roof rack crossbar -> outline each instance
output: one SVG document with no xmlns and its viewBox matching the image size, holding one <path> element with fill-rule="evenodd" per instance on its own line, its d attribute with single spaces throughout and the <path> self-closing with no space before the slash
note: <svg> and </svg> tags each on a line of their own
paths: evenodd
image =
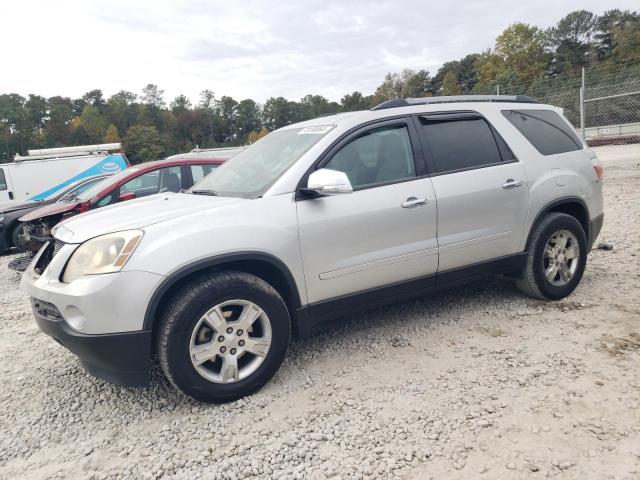
<svg viewBox="0 0 640 480">
<path fill-rule="evenodd" d="M 443 103 L 474 102 L 497 102 L 520 103 L 540 103 L 539 101 L 531 97 L 524 95 L 458 95 L 454 96 L 442 96 L 415 98 L 393 99 L 383 102 L 372 108 L 372 111 L 407 106 L 423 105 Z"/>
</svg>

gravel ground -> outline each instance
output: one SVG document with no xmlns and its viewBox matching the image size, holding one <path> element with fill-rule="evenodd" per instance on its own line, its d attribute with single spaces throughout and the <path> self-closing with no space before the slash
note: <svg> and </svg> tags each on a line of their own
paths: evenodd
<svg viewBox="0 0 640 480">
<path fill-rule="evenodd" d="M 199 405 L 175 392 L 157 371 L 148 389 L 122 389 L 86 375 L 74 356 L 38 331 L 31 317 L 27 297 L 18 290 L 18 276 L 4 268 L 11 256 L 0 257 L 0 410 L 0 478 L 258 478 L 303 479 L 555 478 L 640 479 L 640 155 L 616 147 L 601 152 L 606 164 L 606 222 L 599 240 L 613 243 L 613 251 L 593 250 L 581 285 L 571 297 L 551 304 L 522 297 L 509 281 L 498 279 L 354 316 L 306 341 L 294 341 L 283 367 L 269 386 L 250 398 L 222 406 Z"/>
</svg>

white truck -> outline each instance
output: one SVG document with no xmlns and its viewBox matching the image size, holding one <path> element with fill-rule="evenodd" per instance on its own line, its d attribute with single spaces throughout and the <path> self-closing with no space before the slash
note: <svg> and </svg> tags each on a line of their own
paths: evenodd
<svg viewBox="0 0 640 480">
<path fill-rule="evenodd" d="M 107 173 L 114 173 L 128 168 L 129 163 L 124 154 L 120 153 L 121 147 L 120 143 L 105 144 L 30 150 L 27 156 L 16 155 L 12 163 L 0 164 L 0 203 L 15 201 L 34 200 L 43 199 L 64 188 L 70 184 L 86 177 Z"/>
</svg>

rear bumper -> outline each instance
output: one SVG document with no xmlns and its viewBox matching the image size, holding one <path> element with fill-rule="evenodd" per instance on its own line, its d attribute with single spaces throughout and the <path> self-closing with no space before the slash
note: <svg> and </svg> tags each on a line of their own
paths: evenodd
<svg viewBox="0 0 640 480">
<path fill-rule="evenodd" d="M 589 224 L 589 229 L 588 248 L 590 252 L 602 228 L 604 219 L 604 213 L 599 216 L 591 220 Z"/>
<path fill-rule="evenodd" d="M 136 387 L 148 385 L 151 354 L 151 331 L 104 334 L 95 334 L 89 335 L 76 332 L 67 325 L 55 306 L 49 303 L 32 298 L 32 308 L 37 323 L 40 329 L 77 356 L 87 371 L 94 376 L 118 385 Z"/>
</svg>

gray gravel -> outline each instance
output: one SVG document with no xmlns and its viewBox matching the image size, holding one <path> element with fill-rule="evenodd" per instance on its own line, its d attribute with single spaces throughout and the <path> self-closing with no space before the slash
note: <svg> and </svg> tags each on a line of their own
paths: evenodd
<svg viewBox="0 0 640 480">
<path fill-rule="evenodd" d="M 232 479 L 255 478 L 294 479 L 562 478 L 640 479 L 640 157 L 606 161 L 606 223 L 600 241 L 613 243 L 614 250 L 593 250 L 581 287 L 568 299 L 550 304 L 522 297 L 509 281 L 498 279 L 351 317 L 307 341 L 295 341 L 280 372 L 265 389 L 250 398 L 220 407 L 197 404 L 174 391 L 159 372 L 154 372 L 151 388 L 123 389 L 89 377 L 73 355 L 39 332 L 30 315 L 28 300 L 18 289 L 18 276 L 6 270 L 10 256 L 0 257 L 0 478 L 119 478 Z"/>
</svg>

